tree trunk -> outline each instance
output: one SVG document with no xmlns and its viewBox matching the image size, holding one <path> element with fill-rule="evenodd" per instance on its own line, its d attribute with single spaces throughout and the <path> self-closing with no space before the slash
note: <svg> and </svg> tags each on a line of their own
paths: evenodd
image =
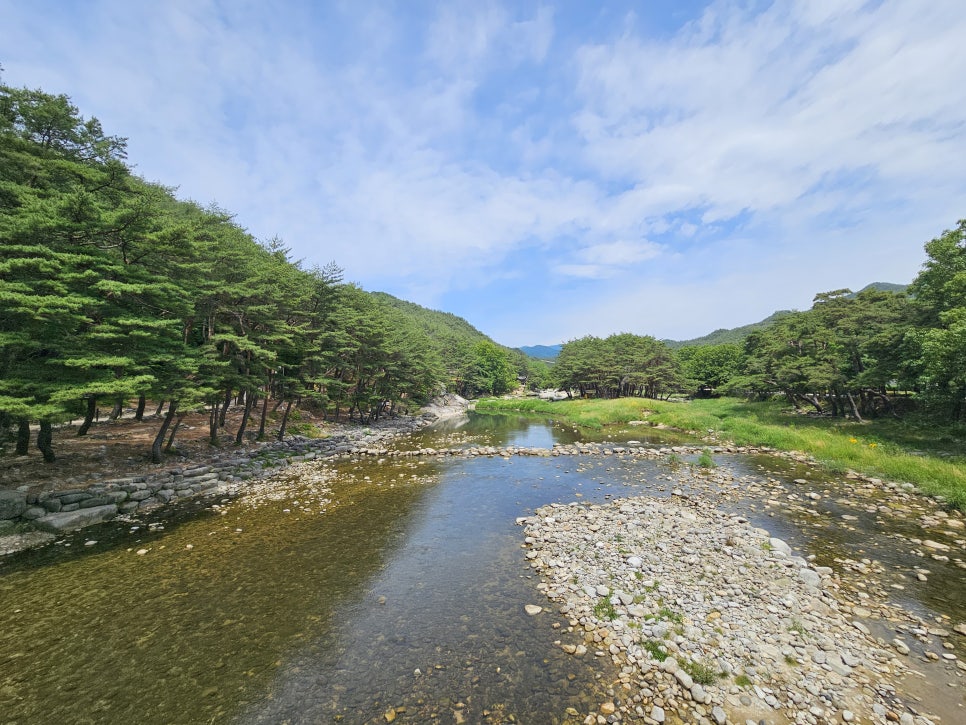
<svg viewBox="0 0 966 725">
<path fill-rule="evenodd" d="M 87 399 L 87 408 L 84 419 L 77 432 L 77 436 L 82 436 L 86 435 L 93 422 L 95 415 L 97 402 L 96 397 L 92 396 Z"/>
<path fill-rule="evenodd" d="M 158 404 L 158 406 L 154 414 L 155 417 L 159 416 L 161 413 L 164 407 L 164 403 L 165 403 L 164 399 L 161 399 Z"/>
<path fill-rule="evenodd" d="M 29 441 L 30 435 L 29 420 L 25 418 L 21 418 L 18 422 L 18 429 L 16 443 L 15 454 L 19 456 L 27 455 L 29 450 Z"/>
<path fill-rule="evenodd" d="M 218 418 L 218 427 L 224 427 L 227 412 L 232 400 L 232 392 L 230 388 L 225 393 L 225 399 Z"/>
<path fill-rule="evenodd" d="M 174 438 L 183 420 L 183 415 L 177 415 L 177 418 L 169 436 L 166 444 L 164 450 L 165 453 L 170 453 L 172 450 Z"/>
<path fill-rule="evenodd" d="M 121 415 L 123 411 L 123 399 L 118 399 L 115 403 L 109 416 L 109 420 L 117 420 Z"/>
<path fill-rule="evenodd" d="M 266 390 L 266 393 L 262 401 L 262 403 L 259 428 L 257 436 L 257 440 L 264 440 L 269 396 Z"/>
<path fill-rule="evenodd" d="M 56 459 L 52 447 L 52 424 L 48 421 L 40 421 L 40 429 L 37 436 L 37 447 L 41 452 L 45 463 L 52 463 Z"/>
<path fill-rule="evenodd" d="M 178 401 L 173 399 L 169 405 L 168 410 L 161 427 L 153 443 L 151 451 L 151 461 L 154 463 L 162 463 L 162 446 L 165 436 L 177 409 Z"/>
<path fill-rule="evenodd" d="M 217 401 L 212 402 L 209 414 L 209 444 L 216 447 L 219 444 L 217 431 L 218 427 L 219 405 Z"/>
<path fill-rule="evenodd" d="M 807 395 L 803 394 L 801 397 L 805 400 L 809 402 L 815 408 L 817 413 L 821 414 L 825 412 L 815 395 Z"/>
<path fill-rule="evenodd" d="M 142 394 L 139 396 L 137 408 L 135 414 L 135 421 L 140 422 L 143 420 L 143 416 L 146 405 L 146 398 L 144 394 Z"/>
<path fill-rule="evenodd" d="M 252 408 L 255 402 L 255 395 L 249 392 L 245 399 L 245 406 L 243 412 L 243 416 L 238 430 L 236 434 L 235 441 L 237 445 L 240 445 L 243 441 L 244 434 L 246 429 Z"/>
<path fill-rule="evenodd" d="M 277 435 L 277 440 L 281 442 L 284 438 L 287 421 L 292 406 L 292 402 L 291 398 L 287 403 L 285 410 L 283 414 L 281 422 L 279 431 Z"/>
</svg>

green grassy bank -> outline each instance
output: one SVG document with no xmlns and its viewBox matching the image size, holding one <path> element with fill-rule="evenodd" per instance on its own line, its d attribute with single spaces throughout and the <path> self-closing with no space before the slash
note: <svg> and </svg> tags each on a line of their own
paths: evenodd
<svg viewBox="0 0 966 725">
<path fill-rule="evenodd" d="M 593 429 L 642 420 L 704 435 L 713 430 L 718 440 L 739 445 L 766 446 L 781 450 L 805 452 L 827 467 L 843 472 L 847 469 L 897 482 L 909 482 L 927 494 L 943 497 L 950 504 L 966 512 L 966 430 L 962 427 L 938 427 L 912 421 L 880 420 L 863 423 L 826 418 L 813 418 L 791 413 L 779 402 L 760 403 L 728 398 L 680 403 L 633 398 L 610 400 L 577 400 L 552 402 L 533 399 L 490 399 L 479 401 L 476 407 L 481 412 L 517 412 L 538 413 Z"/>
</svg>

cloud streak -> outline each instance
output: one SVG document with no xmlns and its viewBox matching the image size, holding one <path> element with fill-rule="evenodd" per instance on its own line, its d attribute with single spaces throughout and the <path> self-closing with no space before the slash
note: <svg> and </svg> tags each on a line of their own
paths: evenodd
<svg viewBox="0 0 966 725">
<path fill-rule="evenodd" d="M 966 167 L 950 160 L 966 157 L 965 8 L 958 0 L 857 2 L 708 3 L 687 15 L 637 17 L 635 2 L 610 2 L 597 9 L 509 3 L 370 4 L 285 4 L 272 9 L 215 2 L 127 3 L 100 1 L 0 5 L 5 82 L 70 94 L 85 114 L 101 117 L 107 131 L 131 137 L 130 155 L 141 173 L 203 203 L 217 201 L 260 239 L 279 235 L 307 263 L 339 262 L 349 279 L 462 315 L 505 344 L 527 344 L 623 330 L 683 338 L 753 321 L 778 308 L 807 306 L 815 292 L 876 281 L 909 281 L 923 258 L 922 244 L 964 215 Z"/>
</svg>

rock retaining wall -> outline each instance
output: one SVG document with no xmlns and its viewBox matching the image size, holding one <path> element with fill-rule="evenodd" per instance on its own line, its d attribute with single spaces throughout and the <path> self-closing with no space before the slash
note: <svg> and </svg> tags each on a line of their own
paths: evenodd
<svg viewBox="0 0 966 725">
<path fill-rule="evenodd" d="M 0 490 L 0 536 L 37 531 L 56 535 L 110 520 L 120 514 L 131 514 L 207 493 L 224 492 L 228 487 L 258 478 L 273 470 L 299 462 L 342 455 L 352 455 L 369 450 L 373 443 L 382 445 L 388 438 L 413 431 L 430 423 L 430 418 L 390 420 L 364 429 L 355 429 L 323 439 L 309 439 L 295 436 L 285 441 L 268 444 L 251 450 L 226 452 L 203 463 L 172 467 L 162 471 L 105 480 L 86 487 L 33 493 L 25 486 L 15 490 Z M 0 547 L 1 553 L 9 553 L 21 547 L 15 544 Z"/>
</svg>

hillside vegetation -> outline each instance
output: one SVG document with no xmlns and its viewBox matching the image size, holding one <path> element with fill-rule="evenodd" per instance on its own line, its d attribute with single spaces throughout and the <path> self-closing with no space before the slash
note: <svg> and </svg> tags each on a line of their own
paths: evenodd
<svg viewBox="0 0 966 725">
<path fill-rule="evenodd" d="M 281 438 L 292 407 L 311 406 L 328 418 L 366 421 L 425 400 L 446 388 L 470 394 L 501 394 L 516 385 L 522 358 L 498 345 L 464 321 L 345 284 L 338 266 L 302 267 L 281 240 L 258 241 L 236 223 L 228 211 L 177 199 L 170 189 L 138 178 L 126 160 L 126 139 L 106 134 L 97 119 L 85 119 L 67 96 L 0 86 L 0 405 L 0 444 L 21 455 L 29 448 L 32 424 L 37 430 L 36 444 L 47 461 L 54 460 L 53 427 L 70 419 L 83 419 L 79 434 L 85 435 L 102 404 L 118 413 L 127 401 L 136 400 L 138 421 L 148 407 L 164 414 L 150 453 L 157 462 L 170 447 L 183 415 L 207 410 L 212 445 L 218 443 L 230 404 L 243 405 L 244 415 L 233 435 L 238 443 L 248 435 L 263 437 L 268 409 L 282 409 Z"/>
</svg>

